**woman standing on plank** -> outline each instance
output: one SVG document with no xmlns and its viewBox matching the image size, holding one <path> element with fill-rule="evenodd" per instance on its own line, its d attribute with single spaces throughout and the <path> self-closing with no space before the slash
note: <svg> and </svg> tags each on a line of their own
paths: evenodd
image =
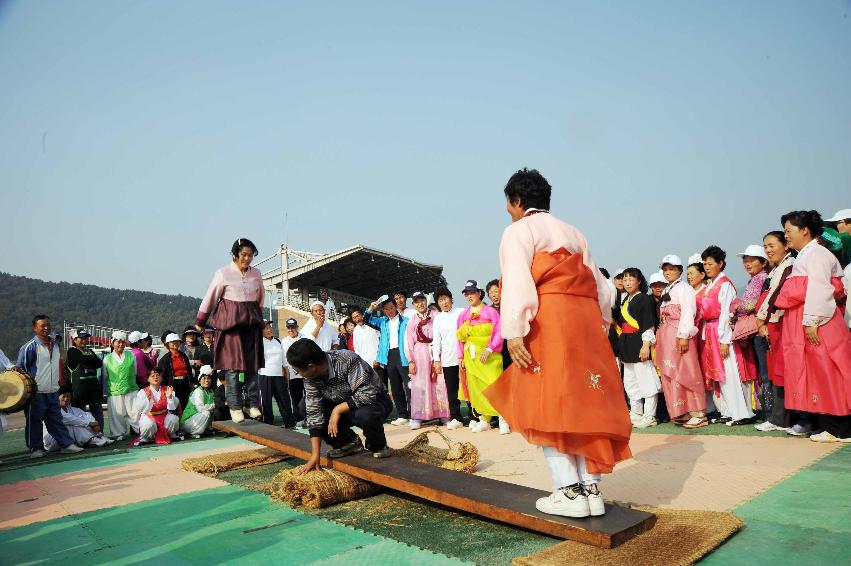
<svg viewBox="0 0 851 566">
<path fill-rule="evenodd" d="M 256 419 L 261 417 L 259 390 L 256 377 L 258 370 L 264 365 L 262 341 L 264 289 L 260 271 L 250 265 L 257 252 L 257 247 L 249 239 L 239 238 L 231 248 L 232 262 L 216 271 L 201 305 L 196 318 L 196 328 L 201 332 L 207 324 L 215 329 L 214 346 L 214 370 L 225 372 L 227 400 L 232 420 L 237 423 L 243 422 L 243 391 L 249 408 L 250 417 Z M 244 373 L 244 383 L 239 380 L 239 373 Z"/>
<path fill-rule="evenodd" d="M 616 462 L 632 457 L 628 445 L 632 427 L 624 406 L 624 390 L 607 336 L 612 303 L 608 285 L 591 256 L 584 236 L 575 228 L 549 214 L 551 187 L 539 171 L 522 169 L 513 175 L 504 189 L 512 224 L 504 230 L 500 247 L 500 263 L 503 280 L 501 300 L 502 328 L 513 363 L 485 393 L 495 409 L 532 444 L 541 445 L 553 479 L 554 493 L 535 502 L 538 511 L 572 517 L 604 515 L 605 507 L 598 485 L 602 474 L 611 472 Z"/>
</svg>

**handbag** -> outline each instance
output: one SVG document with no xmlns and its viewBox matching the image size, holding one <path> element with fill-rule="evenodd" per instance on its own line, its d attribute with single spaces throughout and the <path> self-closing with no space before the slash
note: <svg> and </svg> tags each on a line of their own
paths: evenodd
<svg viewBox="0 0 851 566">
<path fill-rule="evenodd" d="M 738 317 L 734 325 L 732 339 L 735 341 L 744 340 L 754 335 L 758 332 L 757 317 L 753 314 L 749 314 Z"/>
</svg>

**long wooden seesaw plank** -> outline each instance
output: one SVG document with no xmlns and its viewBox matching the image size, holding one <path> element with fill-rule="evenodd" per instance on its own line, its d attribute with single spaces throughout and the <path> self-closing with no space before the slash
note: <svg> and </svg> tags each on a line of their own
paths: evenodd
<svg viewBox="0 0 851 566">
<path fill-rule="evenodd" d="M 326 458 L 327 448 L 323 448 L 321 465 L 382 486 L 452 508 L 526 529 L 603 548 L 612 548 L 653 527 L 657 518 L 652 514 L 607 503 L 605 516 L 576 519 L 540 513 L 535 507 L 535 499 L 546 496 L 547 492 L 479 476 L 444 469 L 399 458 L 376 459 L 363 454 L 333 460 Z M 228 421 L 213 422 L 214 427 L 295 457 L 306 460 L 310 454 L 310 440 L 307 435 L 250 420 L 238 424 Z"/>
</svg>

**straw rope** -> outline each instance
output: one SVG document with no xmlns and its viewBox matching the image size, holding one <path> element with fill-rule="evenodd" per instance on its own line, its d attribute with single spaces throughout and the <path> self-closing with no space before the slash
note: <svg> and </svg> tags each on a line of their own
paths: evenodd
<svg viewBox="0 0 851 566">
<path fill-rule="evenodd" d="M 302 506 L 308 509 L 318 509 L 337 503 L 355 500 L 373 495 L 380 491 L 379 486 L 356 478 L 348 474 L 330 469 L 312 470 L 302 475 L 299 467 L 282 471 L 275 476 L 271 483 L 271 498 L 277 501 L 284 502 L 297 506 Z"/>
<path fill-rule="evenodd" d="M 435 428 L 420 433 L 402 448 L 395 450 L 394 454 L 415 462 L 427 464 L 446 469 L 468 473 L 473 473 L 478 463 L 479 457 L 478 449 L 472 444 L 468 442 L 454 442 L 440 430 Z M 438 434 L 446 443 L 448 448 L 441 448 L 431 445 L 428 438 L 429 434 Z"/>
</svg>

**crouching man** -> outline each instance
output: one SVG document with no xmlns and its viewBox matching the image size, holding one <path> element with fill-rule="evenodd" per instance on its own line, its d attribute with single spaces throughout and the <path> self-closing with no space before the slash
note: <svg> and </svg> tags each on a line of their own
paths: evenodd
<svg viewBox="0 0 851 566">
<path fill-rule="evenodd" d="M 359 436 L 351 429 L 353 425 L 361 428 L 366 438 L 366 448 L 375 458 L 383 458 L 390 455 L 384 431 L 384 423 L 391 411 L 392 403 L 380 378 L 370 365 L 354 352 L 343 350 L 325 352 L 314 342 L 308 339 L 300 339 L 292 344 L 287 352 L 287 361 L 297 374 L 304 378 L 304 386 L 306 413 L 305 421 L 311 437 L 311 457 L 300 473 L 305 473 L 313 469 L 319 470 L 321 440 L 325 441 L 334 448 L 327 455 L 333 459 L 363 452 L 364 446 Z"/>
<path fill-rule="evenodd" d="M 136 445 L 151 442 L 158 444 L 171 444 L 171 438 L 175 436 L 178 430 L 180 422 L 178 416 L 170 412 L 178 409 L 178 400 L 171 385 L 165 388 L 161 387 L 162 383 L 162 374 L 158 368 L 152 368 L 149 374 L 149 386 L 137 392 L 133 407 L 134 415 L 138 415 L 139 438 L 132 444 Z"/>
<path fill-rule="evenodd" d="M 206 433 L 212 431 L 212 413 L 216 406 L 215 401 L 215 392 L 212 388 L 213 376 L 213 368 L 209 365 L 205 365 L 200 368 L 199 375 L 199 384 L 191 393 L 186 407 L 181 417 L 181 425 L 184 431 L 193 438 L 197 438 Z"/>
<path fill-rule="evenodd" d="M 90 446 L 103 446 L 111 444 L 113 441 L 103 436 L 100 426 L 92 414 L 71 405 L 71 394 L 67 391 L 61 391 L 58 400 L 63 424 L 76 445 L 81 447 Z M 50 452 L 60 450 L 60 445 L 48 432 L 45 426 L 43 433 L 43 439 L 45 450 Z"/>
</svg>

